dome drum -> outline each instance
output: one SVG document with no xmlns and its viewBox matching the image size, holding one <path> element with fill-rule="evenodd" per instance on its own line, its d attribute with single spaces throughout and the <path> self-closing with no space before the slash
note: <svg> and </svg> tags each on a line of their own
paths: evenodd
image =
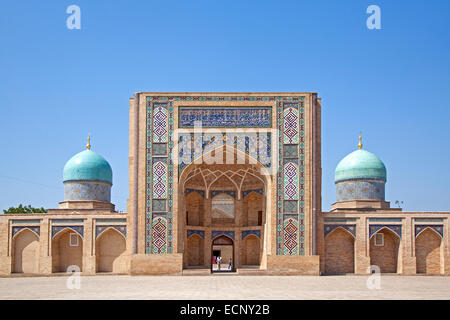
<svg viewBox="0 0 450 320">
<path fill-rule="evenodd" d="M 336 197 L 338 202 L 342 201 L 355 200 L 380 200 L 384 201 L 385 197 L 385 182 L 381 180 L 373 179 L 367 179 L 363 180 L 351 180 L 343 181 L 336 183 Z"/>
<path fill-rule="evenodd" d="M 111 184 L 106 182 L 98 181 L 79 181 L 68 181 L 64 182 L 64 201 L 90 200 L 93 200 L 107 202 L 109 203 L 111 200 Z"/>
</svg>

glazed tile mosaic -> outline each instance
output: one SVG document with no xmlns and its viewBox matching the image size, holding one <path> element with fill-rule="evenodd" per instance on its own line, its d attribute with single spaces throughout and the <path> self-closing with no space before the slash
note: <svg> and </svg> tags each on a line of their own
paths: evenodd
<svg viewBox="0 0 450 320">
<path fill-rule="evenodd" d="M 246 128 L 250 127 L 257 128 L 271 128 L 272 112 L 272 107 L 225 107 L 203 106 L 201 107 L 179 107 L 179 128 L 186 128 L 192 127 L 201 122 L 201 126 L 205 128 Z"/>
</svg>

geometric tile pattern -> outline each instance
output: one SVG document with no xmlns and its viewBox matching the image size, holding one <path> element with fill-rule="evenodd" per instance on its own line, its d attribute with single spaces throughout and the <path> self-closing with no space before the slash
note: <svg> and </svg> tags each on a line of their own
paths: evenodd
<svg viewBox="0 0 450 320">
<path fill-rule="evenodd" d="M 298 143 L 299 125 L 298 127 L 299 119 L 299 114 L 297 104 L 286 104 L 283 113 L 284 126 L 283 135 L 285 144 L 294 144 Z"/>
<path fill-rule="evenodd" d="M 165 218 L 161 217 L 156 217 L 153 219 L 152 230 L 152 253 L 154 254 L 158 254 L 167 253 L 167 221 Z"/>
<path fill-rule="evenodd" d="M 377 225 L 369 225 L 369 238 L 370 238 L 376 233 L 383 228 L 387 228 L 389 229 L 398 235 L 401 240 L 402 234 L 402 225 L 393 225 L 383 224 L 379 224 Z"/>
<path fill-rule="evenodd" d="M 289 100 L 285 98 L 277 101 L 277 125 L 279 133 L 279 144 L 278 156 L 279 166 L 277 180 L 277 255 L 305 255 L 304 218 L 304 211 L 305 207 L 304 194 L 304 172 L 305 168 L 304 159 L 305 150 L 304 139 L 304 96 L 293 97 Z M 296 214 L 295 220 L 292 214 Z"/>
<path fill-rule="evenodd" d="M 153 106 L 153 142 L 158 143 L 168 142 L 168 115 L 167 104 L 163 103 L 155 103 Z"/>
<path fill-rule="evenodd" d="M 356 237 L 356 225 L 337 224 L 327 224 L 325 225 L 324 226 L 324 237 L 325 237 L 330 233 L 336 229 L 339 228 L 341 228 L 348 231 L 355 239 Z"/>
<path fill-rule="evenodd" d="M 147 254 L 156 253 L 172 253 L 172 232 L 173 228 L 172 221 L 173 189 L 173 161 L 172 156 L 173 142 L 174 116 L 173 101 L 169 101 L 166 97 L 159 97 L 155 99 L 147 97 L 146 120 L 146 139 L 147 143 L 146 150 L 147 159 L 146 164 L 146 197 L 145 220 L 145 251 Z"/>
<path fill-rule="evenodd" d="M 95 237 L 96 239 L 105 231 L 110 228 L 117 230 L 120 233 L 126 238 L 126 225 L 97 225 L 95 231 Z"/>
<path fill-rule="evenodd" d="M 158 161 L 153 164 L 153 198 L 158 199 L 168 198 L 167 197 L 168 169 L 166 164 L 162 161 Z M 154 160 L 156 159 L 158 158 L 154 158 Z"/>
<path fill-rule="evenodd" d="M 284 243 L 283 247 L 284 255 L 297 255 L 298 253 L 298 230 L 298 223 L 297 219 L 289 218 L 284 220 L 283 227 Z"/>
<path fill-rule="evenodd" d="M 12 229 L 12 238 L 19 232 L 24 229 L 28 229 L 34 233 L 39 237 L 40 235 L 40 226 L 14 226 Z"/>
<path fill-rule="evenodd" d="M 429 228 L 435 231 L 443 238 L 443 225 L 415 225 L 415 237 L 416 237 L 423 231 L 428 228 Z"/>
<path fill-rule="evenodd" d="M 298 177 L 299 173 L 298 170 L 298 166 L 293 162 L 288 162 L 284 167 L 284 191 L 285 189 L 284 196 L 285 200 L 298 200 L 298 193 L 299 181 Z"/>
</svg>

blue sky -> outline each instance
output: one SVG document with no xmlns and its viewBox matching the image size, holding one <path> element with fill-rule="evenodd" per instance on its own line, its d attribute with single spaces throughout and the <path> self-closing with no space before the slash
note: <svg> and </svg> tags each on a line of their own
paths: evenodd
<svg viewBox="0 0 450 320">
<path fill-rule="evenodd" d="M 299 1 L 218 1 L 212 0 L 142 1 L 2 1 L 0 11 L 0 210 L 20 203 L 55 208 L 63 199 L 62 168 L 72 155 L 84 149 L 87 134 L 91 132 L 93 149 L 109 160 L 114 172 L 112 199 L 118 210 L 125 211 L 128 194 L 128 100 L 135 91 L 314 91 L 322 98 L 322 125 L 323 209 L 327 211 L 335 199 L 334 170 L 339 160 L 356 148 L 359 131 L 363 132 L 364 148 L 379 155 L 388 169 L 387 201 L 402 200 L 407 211 L 450 211 L 449 195 L 450 121 L 450 1 Z M 66 29 L 66 7 L 76 3 L 81 9 L 81 30 Z M 371 3 L 381 7 L 381 30 L 368 30 L 366 9 Z"/>
</svg>

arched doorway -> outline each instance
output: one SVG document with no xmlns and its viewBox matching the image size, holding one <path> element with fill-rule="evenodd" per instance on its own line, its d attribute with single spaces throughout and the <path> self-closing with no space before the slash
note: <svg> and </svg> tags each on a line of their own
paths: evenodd
<svg viewBox="0 0 450 320">
<path fill-rule="evenodd" d="M 397 273 L 400 240 L 399 236 L 388 228 L 384 228 L 373 234 L 370 240 L 370 264 L 375 265 L 379 267 L 381 273 Z"/>
<path fill-rule="evenodd" d="M 14 236 L 12 245 L 13 247 L 12 253 L 13 271 L 15 273 L 38 273 L 39 259 L 39 239 L 37 235 L 33 232 L 28 229 L 24 229 Z"/>
<path fill-rule="evenodd" d="M 250 235 L 246 237 L 245 237 L 242 244 L 242 248 L 241 263 L 242 265 L 253 266 L 259 266 L 260 264 L 260 241 L 258 237 L 254 235 Z"/>
<path fill-rule="evenodd" d="M 127 270 L 124 257 L 126 252 L 126 242 L 124 236 L 119 232 L 113 228 L 109 228 L 100 234 L 96 241 L 96 252 L 97 272 L 106 272 L 123 273 Z"/>
<path fill-rule="evenodd" d="M 347 231 L 340 227 L 338 227 L 326 236 L 325 241 L 325 274 L 337 274 L 354 273 L 354 237 Z"/>
<path fill-rule="evenodd" d="M 67 267 L 74 265 L 79 267 L 80 271 L 82 271 L 83 241 L 83 240 L 78 233 L 73 230 L 69 228 L 65 228 L 65 229 L 56 234 L 52 241 L 52 254 L 53 272 L 67 272 Z"/>
<path fill-rule="evenodd" d="M 415 253 L 416 257 L 417 273 L 434 274 L 441 274 L 441 246 L 442 240 L 440 236 L 436 232 L 429 228 L 427 228 L 419 234 L 416 239 L 415 244 Z"/>
<path fill-rule="evenodd" d="M 234 256 L 234 241 L 226 235 L 222 235 L 213 239 L 211 247 L 211 257 L 222 257 L 222 260 L 220 266 L 217 264 L 211 266 L 211 272 L 231 272 L 235 270 L 234 261 L 235 261 Z M 228 269 L 228 266 L 231 258 L 232 264 L 231 269 Z"/>
<path fill-rule="evenodd" d="M 189 267 L 193 267 L 204 266 L 204 242 L 202 238 L 198 235 L 197 234 L 193 234 L 188 238 L 187 243 L 187 266 Z"/>
</svg>

